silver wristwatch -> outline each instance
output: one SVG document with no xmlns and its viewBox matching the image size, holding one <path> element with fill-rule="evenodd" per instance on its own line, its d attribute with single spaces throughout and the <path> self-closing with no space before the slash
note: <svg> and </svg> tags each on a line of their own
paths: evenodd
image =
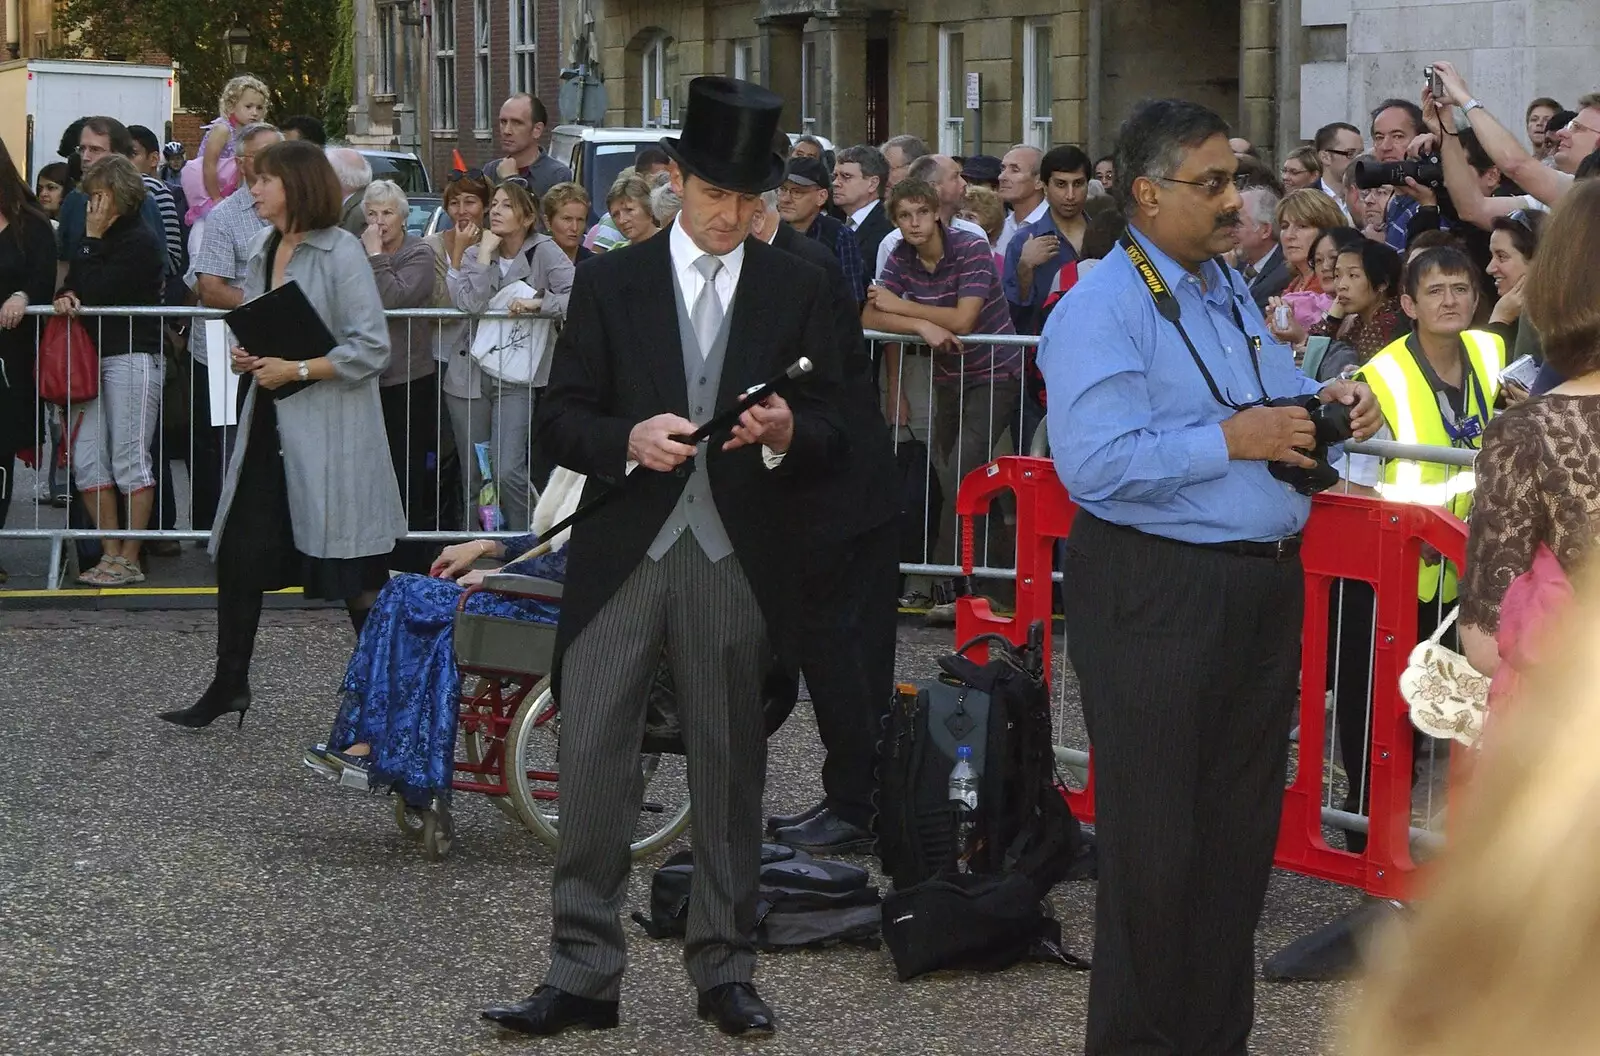
<svg viewBox="0 0 1600 1056">
<path fill-rule="evenodd" d="M 1481 102 L 1474 98 L 1467 101 L 1461 108 L 1463 115 L 1468 115 L 1472 110 L 1485 108 Z"/>
<path fill-rule="evenodd" d="M 297 369 L 298 380 L 305 381 L 309 379 L 309 369 L 307 361 L 299 361 Z"/>
</svg>

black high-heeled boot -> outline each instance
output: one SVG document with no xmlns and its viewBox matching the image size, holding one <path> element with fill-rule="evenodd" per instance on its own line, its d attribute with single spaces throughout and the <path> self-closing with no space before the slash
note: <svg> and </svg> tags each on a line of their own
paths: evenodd
<svg viewBox="0 0 1600 1056">
<path fill-rule="evenodd" d="M 252 701 L 248 681 L 225 679 L 219 676 L 214 679 L 196 703 L 187 708 L 158 713 L 158 718 L 177 725 L 194 729 L 204 728 L 223 715 L 235 712 L 239 714 L 238 726 L 242 728 L 245 714 Z"/>
</svg>

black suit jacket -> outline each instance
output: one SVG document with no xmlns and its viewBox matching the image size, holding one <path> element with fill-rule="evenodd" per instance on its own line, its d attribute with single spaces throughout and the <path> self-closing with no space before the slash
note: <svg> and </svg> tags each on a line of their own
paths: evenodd
<svg viewBox="0 0 1600 1056">
<path fill-rule="evenodd" d="M 861 250 L 866 279 L 869 284 L 875 277 L 876 261 L 881 242 L 894 227 L 887 214 L 885 202 L 880 201 L 854 232 Z"/>
<path fill-rule="evenodd" d="M 834 255 L 822 241 L 810 239 L 783 222 L 774 237 L 773 246 L 817 265 L 827 273 L 832 288 L 834 340 L 840 352 L 841 368 L 838 409 L 848 444 L 848 455 L 836 472 L 815 476 L 800 485 L 799 497 L 810 543 L 832 544 L 850 540 L 899 516 L 900 486 L 889 429 L 879 408 L 878 391 L 870 355 L 866 349 L 856 296 Z"/>
<path fill-rule="evenodd" d="M 588 476 L 583 502 L 612 487 L 620 491 L 573 530 L 556 644 L 557 658 L 640 563 L 687 482 L 687 472 L 657 473 L 641 467 L 626 475 L 629 435 L 635 424 L 667 411 L 690 417 L 667 229 L 645 242 L 597 256 L 577 271 L 536 424 L 537 440 L 554 462 Z M 766 469 L 759 446 L 722 452 L 727 433 L 712 437 L 703 458 L 719 514 L 764 615 L 777 654 L 792 666 L 794 655 L 791 569 L 796 527 L 804 527 L 795 502 L 797 485 L 843 461 L 845 441 L 837 405 L 839 359 L 830 286 L 822 269 L 749 238 L 733 304 L 717 409 L 732 405 L 740 392 L 777 374 L 804 355 L 814 360 L 814 370 L 783 392 L 794 411 L 794 437 L 782 464 Z"/>
<path fill-rule="evenodd" d="M 1290 281 L 1290 269 L 1280 247 L 1275 247 L 1267 261 L 1264 269 L 1249 281 L 1249 290 L 1258 307 L 1264 311 L 1270 298 L 1281 295 Z"/>
</svg>

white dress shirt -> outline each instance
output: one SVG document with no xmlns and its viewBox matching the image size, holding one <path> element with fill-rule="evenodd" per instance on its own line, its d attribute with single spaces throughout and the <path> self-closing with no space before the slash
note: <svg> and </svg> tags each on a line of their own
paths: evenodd
<svg viewBox="0 0 1600 1056">
<path fill-rule="evenodd" d="M 1348 206 L 1343 195 L 1335 192 L 1325 179 L 1320 179 L 1318 188 L 1333 199 L 1347 221 L 1352 221 Z"/>
<path fill-rule="evenodd" d="M 879 200 L 873 200 L 850 214 L 847 225 L 851 231 L 858 230 L 873 210 L 881 204 Z"/>
<path fill-rule="evenodd" d="M 874 274 L 874 278 L 880 278 L 893 251 L 903 240 L 903 235 L 896 225 L 885 237 L 879 245 Z M 988 242 L 988 235 L 979 225 L 956 216 L 948 226 L 970 233 Z"/>
<path fill-rule="evenodd" d="M 1042 200 L 1023 220 L 1018 221 L 1014 210 L 1008 213 L 1004 222 L 1002 233 L 995 246 L 996 253 L 1003 255 L 1012 239 L 1021 228 L 1037 221 L 1045 215 L 1049 207 L 1048 200 Z"/>
</svg>

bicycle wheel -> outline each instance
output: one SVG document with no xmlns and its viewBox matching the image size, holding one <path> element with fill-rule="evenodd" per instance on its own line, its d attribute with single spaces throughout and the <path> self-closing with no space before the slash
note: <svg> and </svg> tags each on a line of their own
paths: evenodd
<svg viewBox="0 0 1600 1056">
<path fill-rule="evenodd" d="M 545 844 L 555 849 L 559 841 L 560 812 L 558 751 L 560 718 L 547 678 L 531 692 L 515 717 L 507 737 L 507 768 L 511 797 L 524 824 Z M 686 765 L 683 757 L 640 753 L 638 813 L 629 847 L 635 859 L 646 857 L 675 840 L 689 825 L 690 811 Z"/>
</svg>

